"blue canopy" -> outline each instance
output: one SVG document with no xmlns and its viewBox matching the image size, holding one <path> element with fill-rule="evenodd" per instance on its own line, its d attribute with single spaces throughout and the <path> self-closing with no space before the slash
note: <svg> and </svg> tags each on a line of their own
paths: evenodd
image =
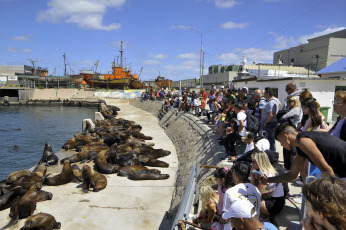
<svg viewBox="0 0 346 230">
<path fill-rule="evenodd" d="M 341 72 L 346 72 L 346 57 L 343 57 L 343 58 L 322 69 L 315 74 L 318 74 L 332 73 Z"/>
</svg>

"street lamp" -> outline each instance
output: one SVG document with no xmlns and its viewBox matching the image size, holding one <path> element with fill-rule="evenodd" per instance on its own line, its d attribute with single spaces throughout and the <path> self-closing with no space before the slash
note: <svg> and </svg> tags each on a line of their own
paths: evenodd
<svg viewBox="0 0 346 230">
<path fill-rule="evenodd" d="M 203 85 L 203 81 L 202 77 L 203 77 L 204 60 L 203 55 L 204 57 L 203 52 L 203 47 L 202 38 L 203 34 L 207 33 L 212 31 L 212 30 L 201 32 L 203 31 L 199 31 L 189 27 L 185 26 L 186 28 L 196 32 L 200 34 L 201 36 L 201 44 L 200 61 L 200 86 L 202 89 Z"/>
</svg>

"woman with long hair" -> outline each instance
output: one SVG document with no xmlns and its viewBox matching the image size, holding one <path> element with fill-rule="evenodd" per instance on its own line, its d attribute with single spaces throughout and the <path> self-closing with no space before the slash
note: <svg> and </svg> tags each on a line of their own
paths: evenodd
<svg viewBox="0 0 346 230">
<path fill-rule="evenodd" d="M 264 218 L 270 215 L 270 216 L 278 214 L 283 208 L 285 204 L 284 190 L 282 184 L 283 183 L 270 183 L 267 185 L 258 182 L 256 174 L 261 174 L 270 177 L 278 175 L 277 171 L 274 168 L 270 162 L 268 156 L 265 152 L 257 152 L 252 155 L 253 166 L 252 164 L 251 183 L 257 187 L 261 194 L 262 200 L 261 198 L 260 217 Z"/>
<path fill-rule="evenodd" d="M 219 197 L 210 186 L 202 186 L 200 189 L 200 199 L 202 202 L 202 208 L 200 212 L 193 221 L 196 224 L 200 224 L 203 229 L 211 229 L 211 226 L 214 221 L 215 215 L 217 211 L 217 205 L 219 201 Z"/>
<path fill-rule="evenodd" d="M 323 118 L 320 113 L 317 106 L 316 99 L 312 98 L 305 98 L 302 103 L 302 107 L 303 115 L 301 122 L 297 125 L 297 130 L 306 131 L 312 131 L 316 130 L 321 131 L 329 131 L 327 130 L 323 130 L 326 128 L 323 126 Z"/>
<path fill-rule="evenodd" d="M 304 229 L 327 229 L 329 230 L 346 229 L 346 182 L 343 180 L 334 176 L 325 174 L 320 178 L 311 182 L 303 187 L 303 194 L 306 199 L 307 203 L 308 211 L 308 217 L 302 220 L 302 222 Z"/>
</svg>

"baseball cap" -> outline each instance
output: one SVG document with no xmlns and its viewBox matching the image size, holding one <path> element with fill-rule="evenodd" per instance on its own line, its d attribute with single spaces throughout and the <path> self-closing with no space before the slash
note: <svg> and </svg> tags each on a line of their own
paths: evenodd
<svg viewBox="0 0 346 230">
<path fill-rule="evenodd" d="M 245 136 L 241 137 L 242 140 L 250 139 L 254 139 L 254 134 L 251 132 L 246 132 Z"/>
<path fill-rule="evenodd" d="M 222 215 L 223 220 L 224 219 L 235 218 L 241 218 L 248 219 L 253 217 L 254 215 L 255 217 L 256 212 L 253 213 L 255 214 L 251 214 L 252 210 L 254 207 L 252 203 L 249 200 L 245 199 L 241 199 L 243 200 L 238 200 L 232 203 L 228 211 Z"/>
<path fill-rule="evenodd" d="M 258 150 L 263 152 L 264 151 L 270 149 L 270 144 L 268 140 L 266 139 L 262 139 L 258 141 L 255 145 L 258 149 Z"/>
<path fill-rule="evenodd" d="M 248 88 L 247 87 L 243 87 L 241 90 L 248 93 Z"/>
</svg>

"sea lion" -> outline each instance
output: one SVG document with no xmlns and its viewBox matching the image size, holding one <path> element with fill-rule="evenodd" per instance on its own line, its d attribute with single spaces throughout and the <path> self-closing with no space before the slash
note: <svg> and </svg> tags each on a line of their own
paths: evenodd
<svg viewBox="0 0 346 230">
<path fill-rule="evenodd" d="M 160 149 L 155 149 L 151 147 L 147 146 L 142 146 L 138 148 L 140 154 L 138 158 L 139 159 L 148 158 L 155 159 L 170 155 L 171 153 L 171 152 L 166 150 Z"/>
<path fill-rule="evenodd" d="M 144 158 L 140 160 L 141 164 L 144 166 L 159 167 L 168 168 L 169 166 L 169 164 L 165 162 L 160 160 L 147 158 Z"/>
<path fill-rule="evenodd" d="M 45 143 L 45 147 L 43 151 L 43 154 L 38 164 L 45 163 L 47 165 L 53 165 L 57 164 L 58 160 L 58 158 L 53 152 L 51 145 L 47 142 Z"/>
<path fill-rule="evenodd" d="M 0 211 L 1 211 L 10 207 L 14 202 L 16 198 L 24 193 L 24 191 L 22 187 L 18 186 L 13 188 L 9 191 L 5 190 L 8 191 L 4 194 L 0 196 Z"/>
<path fill-rule="evenodd" d="M 84 146 L 77 154 L 73 154 L 72 156 L 68 157 L 65 158 L 60 161 L 61 164 L 63 164 L 65 160 L 67 160 L 71 163 L 74 163 L 88 159 L 90 152 L 90 148 L 88 146 Z"/>
<path fill-rule="evenodd" d="M 66 150 L 73 149 L 75 148 L 76 144 L 76 139 L 77 138 L 73 137 L 67 141 L 62 147 L 62 149 Z"/>
<path fill-rule="evenodd" d="M 33 173 L 28 170 L 21 170 L 13 172 L 12 173 L 8 175 L 6 182 L 6 184 L 11 184 L 13 183 L 22 177 L 27 177 L 33 175 L 31 174 Z"/>
<path fill-rule="evenodd" d="M 107 184 L 107 180 L 105 176 L 97 172 L 95 172 L 91 166 L 87 164 L 85 164 L 82 169 L 82 176 L 84 181 L 83 186 L 83 191 L 88 191 L 90 187 L 93 188 L 94 192 L 97 192 L 106 188 Z"/>
<path fill-rule="evenodd" d="M 21 229 L 21 230 L 34 229 L 40 229 L 47 230 L 56 229 L 60 229 L 61 227 L 61 223 L 56 221 L 56 219 L 52 215 L 45 213 L 41 213 L 34 215 L 27 218 L 25 221 L 24 225 Z"/>
<path fill-rule="evenodd" d="M 139 165 L 142 163 L 136 158 L 138 157 L 138 153 L 134 152 L 128 152 L 126 153 L 121 155 L 120 159 L 117 159 L 117 155 L 113 160 L 122 167 L 124 167 L 132 165 Z"/>
<path fill-rule="evenodd" d="M 95 159 L 95 165 L 98 171 L 102 173 L 108 174 L 117 173 L 121 167 L 119 165 L 115 164 L 111 164 L 107 162 L 107 154 L 108 150 L 101 150 L 97 155 Z"/>
<path fill-rule="evenodd" d="M 10 215 L 9 215 L 11 219 L 9 223 L 5 226 L 4 225 L 3 229 L 10 227 L 14 225 L 18 222 L 18 218 L 19 219 L 25 218 L 31 216 L 36 208 L 36 204 L 39 198 L 39 191 L 40 191 L 42 187 L 42 183 L 37 183 L 31 187 L 19 201 L 12 205 L 10 211 Z"/>
<path fill-rule="evenodd" d="M 150 169 L 144 166 L 140 165 L 130 165 L 132 166 L 127 166 L 120 169 L 117 175 L 120 176 L 127 176 L 132 173 L 140 171 L 151 171 L 156 173 L 160 173 L 160 171 L 156 169 Z"/>
<path fill-rule="evenodd" d="M 133 180 L 159 180 L 168 179 L 169 177 L 169 175 L 167 174 L 161 174 L 156 172 L 145 170 L 141 170 L 143 171 L 138 171 L 130 174 L 128 175 L 128 179 Z"/>
<path fill-rule="evenodd" d="M 76 179 L 73 173 L 73 170 L 69 161 L 65 159 L 64 164 L 61 173 L 56 175 L 52 177 L 45 178 L 43 182 L 43 184 L 53 186 L 61 185 L 66 184 L 73 181 L 75 179 Z"/>
</svg>

